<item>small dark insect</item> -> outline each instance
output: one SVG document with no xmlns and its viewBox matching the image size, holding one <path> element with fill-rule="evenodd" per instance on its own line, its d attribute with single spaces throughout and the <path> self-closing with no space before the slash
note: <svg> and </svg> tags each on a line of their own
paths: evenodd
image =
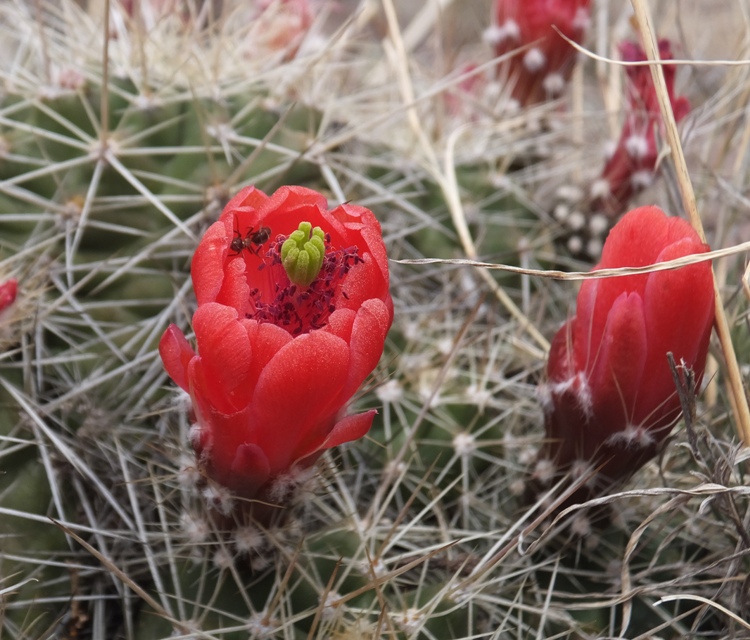
<svg viewBox="0 0 750 640">
<path fill-rule="evenodd" d="M 253 233 L 253 228 L 251 227 L 246 236 L 244 241 L 246 247 L 257 255 L 261 245 L 268 241 L 271 235 L 271 228 L 264 226 Z M 252 245 L 256 245 L 254 252 L 253 250 Z"/>
<path fill-rule="evenodd" d="M 232 240 L 230 244 L 230 249 L 234 252 L 233 255 L 239 255 L 244 247 L 244 240 L 239 232 L 240 231 L 235 230 L 235 236 Z"/>
<path fill-rule="evenodd" d="M 230 244 L 230 248 L 234 253 L 234 255 L 238 255 L 245 249 L 258 256 L 261 245 L 269 240 L 271 233 L 271 229 L 265 226 L 255 231 L 253 226 L 249 228 L 247 234 L 243 237 L 237 228 L 234 231 L 235 235 Z"/>
</svg>

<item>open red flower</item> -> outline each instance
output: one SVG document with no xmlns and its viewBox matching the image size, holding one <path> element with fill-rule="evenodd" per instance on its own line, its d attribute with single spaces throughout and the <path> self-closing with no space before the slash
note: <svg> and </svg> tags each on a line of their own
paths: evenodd
<svg viewBox="0 0 750 640">
<path fill-rule="evenodd" d="M 581 473 L 602 465 L 591 486 L 600 488 L 610 482 L 625 479 L 654 455 L 682 413 L 666 355 L 671 351 L 677 364 L 692 368 L 699 385 L 703 375 L 714 314 L 714 289 L 709 261 L 678 269 L 612 278 L 585 280 L 578 295 L 576 315 L 561 328 L 552 342 L 547 368 L 547 382 L 541 387 L 547 440 L 539 459 L 545 471 Z M 608 235 L 601 261 L 595 269 L 643 266 L 709 250 L 686 221 L 670 216 L 650 205 L 628 212 Z"/>
<path fill-rule="evenodd" d="M 207 230 L 193 257 L 191 271 L 198 307 L 193 319 L 198 355 L 174 324 L 164 333 L 159 348 L 167 373 L 191 396 L 199 428 L 193 443 L 203 474 L 243 497 L 267 496 L 271 482 L 293 469 L 310 467 L 325 449 L 361 437 L 369 430 L 375 411 L 346 416 L 345 407 L 380 358 L 393 315 L 386 253 L 377 219 L 367 208 L 346 204 L 329 211 L 325 196 L 303 187 L 283 187 L 270 197 L 250 186 L 229 202 L 218 220 Z M 299 279 L 300 267 L 312 256 L 309 283 Z M 282 246 L 290 236 L 302 240 L 292 248 L 292 258 Z"/>
<path fill-rule="evenodd" d="M 560 32 L 577 43 L 582 40 L 588 27 L 590 0 L 496 0 L 494 7 L 494 26 L 486 33 L 486 38 L 493 46 L 498 57 L 528 45 L 528 49 L 520 52 L 499 68 L 499 74 L 512 85 L 512 96 L 523 106 L 558 97 L 563 91 L 572 71 L 577 50 L 560 36 Z"/>
</svg>

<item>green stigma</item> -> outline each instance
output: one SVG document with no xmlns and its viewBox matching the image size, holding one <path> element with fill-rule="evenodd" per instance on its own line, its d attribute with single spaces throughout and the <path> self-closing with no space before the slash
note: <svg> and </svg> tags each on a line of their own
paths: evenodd
<svg viewBox="0 0 750 640">
<path fill-rule="evenodd" d="M 311 222 L 301 222 L 297 230 L 291 233 L 288 239 L 283 242 L 281 249 L 281 260 L 285 270 L 291 282 L 302 287 L 308 287 L 316 278 L 321 270 L 325 253 L 325 234 L 320 227 L 312 228 Z"/>
</svg>

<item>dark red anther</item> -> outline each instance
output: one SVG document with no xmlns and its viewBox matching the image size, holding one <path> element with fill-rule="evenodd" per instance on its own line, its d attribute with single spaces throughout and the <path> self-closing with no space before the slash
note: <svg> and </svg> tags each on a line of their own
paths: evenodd
<svg viewBox="0 0 750 640">
<path fill-rule="evenodd" d="M 358 254 L 357 246 L 334 250 L 330 247 L 330 235 L 326 235 L 326 253 L 319 275 L 309 286 L 304 289 L 290 282 L 282 265 L 279 253 L 285 237 L 279 236 L 270 244 L 264 258 L 268 258 L 258 268 L 268 267 L 273 269 L 274 282 L 272 300 L 264 300 L 258 289 L 251 290 L 250 297 L 255 311 L 247 316 L 262 322 L 271 322 L 286 329 L 292 336 L 324 328 L 329 315 L 336 311 L 335 299 L 339 292 L 348 300 L 348 296 L 342 290 L 345 278 L 352 266 L 362 261 Z"/>
</svg>

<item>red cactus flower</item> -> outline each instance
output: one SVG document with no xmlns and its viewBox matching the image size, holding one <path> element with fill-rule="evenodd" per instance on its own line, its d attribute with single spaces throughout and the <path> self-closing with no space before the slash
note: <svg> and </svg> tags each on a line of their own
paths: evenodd
<svg viewBox="0 0 750 640">
<path fill-rule="evenodd" d="M 257 5 L 257 15 L 254 19 L 255 23 L 252 32 L 252 41 L 251 48 L 254 55 L 258 46 L 269 51 L 285 51 L 285 58 L 290 59 L 294 58 L 313 23 L 313 9 L 309 0 L 258 0 Z"/>
<path fill-rule="evenodd" d="M 547 440 L 539 461 L 544 474 L 569 472 L 582 473 L 601 465 L 601 470 L 589 486 L 594 491 L 613 481 L 625 479 L 652 457 L 682 413 L 666 354 L 671 351 L 676 361 L 692 369 L 699 385 L 703 374 L 714 313 L 714 292 L 710 263 L 704 262 L 674 270 L 585 281 L 578 295 L 576 315 L 559 330 L 552 343 L 547 368 L 547 381 L 540 389 L 544 408 Z M 686 221 L 670 216 L 652 205 L 630 211 L 612 230 L 603 248 L 602 260 L 594 269 L 643 266 L 709 250 Z"/>
<path fill-rule="evenodd" d="M 499 68 L 499 74 L 512 85 L 512 97 L 525 106 L 558 97 L 564 89 L 572 71 L 576 50 L 556 32 L 553 26 L 568 38 L 576 42 L 582 41 L 588 27 L 590 0 L 496 0 L 494 7 L 494 25 L 486 34 L 486 38 L 493 46 L 497 56 L 505 55 L 521 47 L 531 45 L 524 51 L 520 52 Z"/>
<path fill-rule="evenodd" d="M 283 187 L 270 197 L 253 187 L 246 188 L 228 203 L 218 221 L 209 228 L 195 251 L 191 271 L 198 307 L 193 317 L 198 355 L 175 325 L 169 327 L 158 345 L 166 370 L 175 382 L 191 395 L 198 425 L 193 444 L 202 473 L 242 497 L 272 499 L 272 483 L 292 470 L 309 468 L 324 450 L 367 434 L 376 411 L 347 416 L 345 407 L 380 358 L 393 315 L 386 253 L 377 219 L 367 208 L 346 204 L 329 211 L 325 196 L 303 187 Z"/>
<path fill-rule="evenodd" d="M 612 155 L 607 162 L 599 180 L 592 187 L 591 211 L 604 213 L 613 218 L 622 213 L 633 195 L 650 185 L 654 178 L 658 154 L 656 131 L 663 131 L 663 123 L 650 68 L 646 66 L 627 67 L 628 81 L 626 115 L 620 138 Z M 677 97 L 674 92 L 676 66 L 668 65 L 663 67 L 669 97 L 675 118 L 678 122 L 689 113 L 690 105 L 686 97 Z M 620 48 L 623 60 L 629 62 L 647 60 L 646 54 L 640 46 L 633 42 L 624 42 Z M 673 59 L 670 42 L 662 39 L 658 46 L 661 60 Z"/>
</svg>

